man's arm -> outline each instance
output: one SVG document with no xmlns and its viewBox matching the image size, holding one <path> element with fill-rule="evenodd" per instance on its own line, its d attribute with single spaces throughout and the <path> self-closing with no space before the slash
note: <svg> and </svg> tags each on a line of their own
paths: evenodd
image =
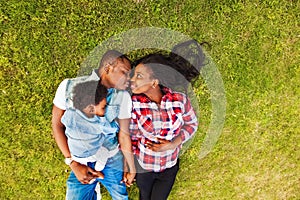
<svg viewBox="0 0 300 200">
<path fill-rule="evenodd" d="M 71 157 L 67 142 L 67 138 L 65 134 L 65 128 L 63 124 L 61 123 L 61 119 L 65 111 L 53 105 L 52 114 L 52 127 L 53 135 L 57 144 L 59 148 L 63 154 L 65 158 L 70 157 Z"/>
<path fill-rule="evenodd" d="M 70 151 L 68 147 L 67 140 L 67 138 L 65 134 L 65 128 L 63 124 L 61 122 L 61 118 L 63 115 L 65 111 L 53 105 L 52 114 L 52 127 L 53 135 L 58 146 L 65 158 L 71 157 Z M 70 166 L 72 170 L 75 174 L 77 178 L 81 183 L 85 184 L 89 183 L 92 179 L 99 177 L 103 178 L 103 174 L 101 172 L 97 172 L 94 170 L 90 168 L 75 161 L 73 161 L 70 165 Z"/>
<path fill-rule="evenodd" d="M 125 176 L 124 177 L 124 181 L 127 186 L 128 186 L 132 185 L 136 173 L 136 169 L 134 163 L 134 157 L 133 157 L 131 141 L 129 130 L 130 119 L 119 119 L 120 130 L 118 136 L 119 143 L 121 147 L 121 151 L 122 151 L 125 158 L 125 165 L 127 162 L 129 169 L 129 173 L 123 172 L 127 175 Z"/>
</svg>

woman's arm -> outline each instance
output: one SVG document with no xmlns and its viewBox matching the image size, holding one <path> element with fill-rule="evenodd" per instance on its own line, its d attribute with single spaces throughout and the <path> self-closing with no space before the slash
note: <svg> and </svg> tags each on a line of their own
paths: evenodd
<svg viewBox="0 0 300 200">
<path fill-rule="evenodd" d="M 155 143 L 150 141 L 146 142 L 145 146 L 153 151 L 160 152 L 166 151 L 168 150 L 172 150 L 176 148 L 180 145 L 182 144 L 182 140 L 181 135 L 178 135 L 171 141 L 163 139 L 157 138 L 158 142 L 159 143 Z"/>
<path fill-rule="evenodd" d="M 183 103 L 184 107 L 182 116 L 183 118 L 184 123 L 182 127 L 181 128 L 180 133 L 182 141 L 182 143 L 184 143 L 190 139 L 195 133 L 197 130 L 198 126 L 198 122 L 197 117 L 189 99 L 185 96 L 183 98 Z"/>
<path fill-rule="evenodd" d="M 180 129 L 180 134 L 171 140 L 171 141 L 163 139 L 157 138 L 158 142 L 159 143 L 156 143 L 149 141 L 146 143 L 146 147 L 154 151 L 160 152 L 168 150 L 172 150 L 176 148 L 191 138 L 195 133 L 197 129 L 198 125 L 197 117 L 193 109 L 189 100 L 186 96 L 183 96 L 182 104 L 183 106 L 182 112 L 183 111 L 182 115 L 184 123 L 182 127 Z"/>
</svg>

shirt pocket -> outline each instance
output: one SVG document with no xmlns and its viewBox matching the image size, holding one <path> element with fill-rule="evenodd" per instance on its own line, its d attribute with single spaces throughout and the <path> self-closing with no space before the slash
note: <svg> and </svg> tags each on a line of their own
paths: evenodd
<svg viewBox="0 0 300 200">
<path fill-rule="evenodd" d="M 139 129 L 142 129 L 146 131 L 147 132 L 151 132 L 153 131 L 152 116 L 153 115 L 150 114 L 146 115 L 140 115 L 138 119 L 138 123 Z"/>
<path fill-rule="evenodd" d="M 181 113 L 178 113 L 176 114 L 171 115 L 171 124 L 170 122 L 171 127 L 170 128 L 172 131 L 174 133 L 181 130 L 178 129 L 180 129 L 184 122 L 183 123 L 183 118 Z"/>
</svg>

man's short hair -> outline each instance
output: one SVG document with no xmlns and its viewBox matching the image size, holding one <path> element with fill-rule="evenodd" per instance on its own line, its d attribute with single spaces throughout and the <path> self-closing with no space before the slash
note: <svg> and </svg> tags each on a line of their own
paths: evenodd
<svg viewBox="0 0 300 200">
<path fill-rule="evenodd" d="M 73 96 L 73 103 L 75 108 L 81 110 L 81 111 L 85 108 L 90 104 L 95 105 L 99 104 L 107 95 L 107 89 L 99 82 L 101 81 L 89 81 L 85 82 L 79 83 L 74 86 L 73 91 L 74 95 Z"/>
<path fill-rule="evenodd" d="M 120 52 L 116 50 L 108 50 L 102 57 L 102 58 L 99 65 L 99 69 L 100 69 L 109 64 L 109 65 L 114 66 L 117 62 L 118 59 L 121 59 L 123 62 L 125 58 L 127 60 L 131 63 L 130 59 L 124 54 L 123 54 Z"/>
</svg>

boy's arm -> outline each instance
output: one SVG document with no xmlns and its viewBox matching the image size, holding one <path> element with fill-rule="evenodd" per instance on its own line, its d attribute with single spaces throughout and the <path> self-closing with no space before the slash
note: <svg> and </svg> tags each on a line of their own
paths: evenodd
<svg viewBox="0 0 300 200">
<path fill-rule="evenodd" d="M 53 135 L 58 146 L 65 158 L 71 157 L 67 142 L 67 138 L 65 134 L 65 128 L 64 126 L 61 122 L 61 118 L 63 115 L 65 111 L 53 105 L 52 114 L 52 127 Z M 99 177 L 103 177 L 103 175 L 101 172 L 97 172 L 90 168 L 75 161 L 73 161 L 70 165 L 70 166 L 72 170 L 75 174 L 77 178 L 81 183 L 85 184 L 89 183 L 92 179 Z"/>
<path fill-rule="evenodd" d="M 136 172 L 135 166 L 134 163 L 134 157 L 133 157 L 131 141 L 129 130 L 130 119 L 119 119 L 119 123 L 120 129 L 118 136 L 119 143 L 126 162 L 123 162 L 126 164 L 127 162 L 129 169 L 129 173 L 124 179 L 125 184 L 128 186 L 132 185 Z"/>
</svg>

